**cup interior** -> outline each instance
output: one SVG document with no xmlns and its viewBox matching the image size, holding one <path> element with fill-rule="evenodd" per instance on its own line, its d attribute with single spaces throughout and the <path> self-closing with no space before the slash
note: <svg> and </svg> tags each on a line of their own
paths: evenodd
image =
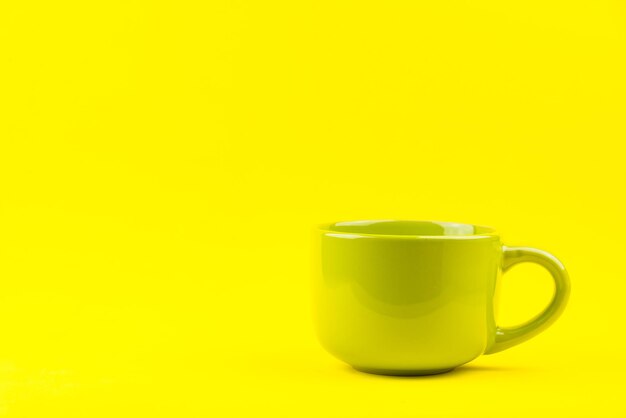
<svg viewBox="0 0 626 418">
<path fill-rule="evenodd" d="M 494 233 L 494 229 L 488 227 L 469 224 L 447 222 L 431 221 L 387 220 L 364 220 L 362 221 L 354 221 L 338 222 L 321 226 L 323 229 L 332 232 L 336 232 L 357 234 L 378 235 L 425 236 L 465 236 L 482 235 Z"/>
</svg>

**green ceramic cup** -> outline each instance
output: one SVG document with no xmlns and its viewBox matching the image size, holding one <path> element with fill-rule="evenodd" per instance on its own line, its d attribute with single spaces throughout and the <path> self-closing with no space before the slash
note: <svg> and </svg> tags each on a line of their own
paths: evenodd
<svg viewBox="0 0 626 418">
<path fill-rule="evenodd" d="M 322 225 L 316 233 L 317 260 L 314 275 L 314 315 L 318 336 L 322 344 L 330 353 L 361 371 L 389 375 L 424 375 L 449 371 L 482 355 L 501 351 L 531 338 L 550 326 L 562 312 L 568 299 L 570 286 L 567 272 L 561 263 L 549 253 L 533 248 L 503 246 L 493 228 L 465 224 L 423 221 L 396 221 L 382 220 L 345 222 Z M 536 317 L 519 326 L 507 328 L 497 326 L 493 315 L 497 284 L 500 273 L 521 262 L 536 262 L 550 271 L 555 284 L 555 293 L 549 305 Z"/>
</svg>

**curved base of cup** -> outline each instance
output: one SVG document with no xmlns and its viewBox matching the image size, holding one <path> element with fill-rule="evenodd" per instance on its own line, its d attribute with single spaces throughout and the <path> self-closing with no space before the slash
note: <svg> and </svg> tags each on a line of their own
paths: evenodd
<svg viewBox="0 0 626 418">
<path fill-rule="evenodd" d="M 440 369 L 422 370 L 405 370 L 387 369 L 365 368 L 363 367 L 351 366 L 356 370 L 364 373 L 381 375 L 396 376 L 423 376 L 440 374 L 449 372 L 455 369 L 456 367 Z"/>
</svg>

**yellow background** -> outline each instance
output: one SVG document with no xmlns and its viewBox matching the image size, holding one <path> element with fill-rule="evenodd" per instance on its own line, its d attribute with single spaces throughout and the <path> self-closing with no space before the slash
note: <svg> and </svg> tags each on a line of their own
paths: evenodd
<svg viewBox="0 0 626 418">
<path fill-rule="evenodd" d="M 6 1 L 0 9 L 0 417 L 172 416 L 379 417 L 454 416 L 624 416 L 624 295 L 626 291 L 625 226 L 626 7 L 622 1 L 234 1 Z M 311 327 L 309 293 L 311 227 L 320 222 L 372 218 L 430 219 L 495 225 L 509 245 L 532 245 L 555 253 L 569 269 L 573 286 L 570 304 L 562 318 L 546 333 L 506 352 L 481 358 L 451 374 L 428 378 L 390 378 L 359 374 L 330 357 L 317 344 Z M 551 285 L 547 273 L 535 266 L 520 266 L 505 277 L 500 321 L 508 325 L 528 319 L 550 299 Z"/>
</svg>

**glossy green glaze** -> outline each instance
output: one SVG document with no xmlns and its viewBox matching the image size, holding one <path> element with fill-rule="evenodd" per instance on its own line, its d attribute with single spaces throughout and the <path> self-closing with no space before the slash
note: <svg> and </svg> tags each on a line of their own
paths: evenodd
<svg viewBox="0 0 626 418">
<path fill-rule="evenodd" d="M 313 286 L 316 329 L 321 343 L 330 353 L 359 370 L 374 373 L 398 375 L 419 375 L 445 372 L 474 359 L 482 354 L 500 351 L 530 338 L 549 326 L 563 310 L 569 293 L 568 277 L 561 263 L 549 254 L 536 249 L 503 247 L 497 234 L 491 228 L 462 224 L 414 221 L 357 221 L 323 225 L 316 233 L 317 260 Z M 556 284 L 556 293 L 551 303 L 539 316 L 516 328 L 498 328 L 494 319 L 494 298 L 499 274 L 518 262 L 536 262 L 547 268 L 553 276 Z"/>
</svg>

